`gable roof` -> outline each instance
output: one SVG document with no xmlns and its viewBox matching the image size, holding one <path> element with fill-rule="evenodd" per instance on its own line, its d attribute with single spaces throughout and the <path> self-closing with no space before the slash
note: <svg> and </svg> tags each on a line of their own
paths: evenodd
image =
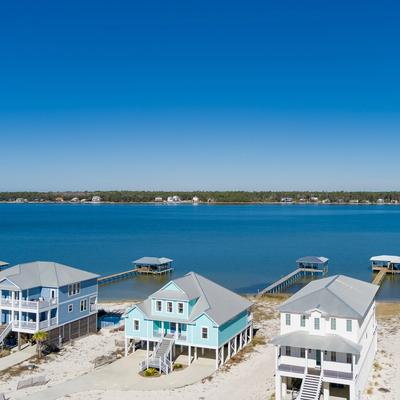
<svg viewBox="0 0 400 400">
<path fill-rule="evenodd" d="M 307 263 L 320 264 L 324 264 L 329 261 L 329 259 L 325 257 L 315 256 L 304 256 L 306 257 L 302 257 L 296 260 L 296 263 Z"/>
<path fill-rule="evenodd" d="M 395 263 L 400 263 L 400 258 L 399 256 L 387 255 L 382 255 L 378 256 L 375 256 L 370 258 L 370 261 L 377 261 Z"/>
<path fill-rule="evenodd" d="M 159 258 L 157 257 L 143 257 L 139 259 L 134 261 L 133 263 L 135 264 L 152 265 L 156 266 L 161 265 L 172 262 L 174 260 L 164 257 Z"/>
<path fill-rule="evenodd" d="M 222 325 L 249 308 L 253 303 L 241 296 L 194 272 L 190 272 L 184 276 L 171 281 L 183 292 L 167 290 L 169 283 L 156 292 L 143 302 L 136 305 L 150 318 L 154 318 L 159 319 L 159 316 L 152 315 L 151 308 L 151 298 L 160 298 L 174 300 L 192 300 L 197 299 L 187 320 L 189 322 L 193 322 L 204 313 L 218 325 Z"/>
<path fill-rule="evenodd" d="M 36 261 L 35 262 L 20 264 L 6 269 L 0 272 L 0 281 L 5 278 L 11 281 L 21 289 L 25 289 L 42 286 L 45 287 L 59 287 L 74 283 L 97 278 L 99 275 L 61 264 L 53 262 Z"/>
<path fill-rule="evenodd" d="M 343 317 L 358 319 L 362 319 L 365 315 L 374 299 L 379 286 L 346 276 L 342 275 L 337 275 L 313 281 L 312 281 L 277 308 L 282 312 L 297 313 L 306 314 L 314 310 L 319 310 L 322 314 L 330 316 Z"/>
</svg>

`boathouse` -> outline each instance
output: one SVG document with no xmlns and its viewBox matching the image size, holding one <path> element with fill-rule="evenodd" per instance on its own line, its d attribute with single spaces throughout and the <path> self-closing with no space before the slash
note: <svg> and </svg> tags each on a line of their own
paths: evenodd
<svg viewBox="0 0 400 400">
<path fill-rule="evenodd" d="M 329 259 L 325 257 L 317 256 L 306 256 L 300 258 L 296 260 L 296 263 L 299 269 L 305 270 L 309 272 L 323 273 L 325 276 L 328 270 L 328 263 Z"/>
<path fill-rule="evenodd" d="M 400 258 L 399 256 L 387 255 L 378 255 L 380 256 L 375 256 L 370 258 L 371 263 L 371 267 L 373 271 L 377 271 L 386 270 L 386 272 L 393 273 L 400 273 Z"/>
<path fill-rule="evenodd" d="M 174 271 L 172 265 L 173 260 L 165 257 L 158 258 L 156 257 L 143 257 L 133 262 L 135 268 L 135 272 L 141 274 L 162 274 Z"/>
</svg>

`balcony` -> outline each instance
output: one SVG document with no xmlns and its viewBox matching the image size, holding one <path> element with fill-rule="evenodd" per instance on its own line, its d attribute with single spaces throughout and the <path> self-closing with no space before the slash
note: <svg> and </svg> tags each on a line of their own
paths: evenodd
<svg viewBox="0 0 400 400">
<path fill-rule="evenodd" d="M 12 300 L 11 298 L 7 297 L 2 297 L 0 300 L 0 306 L 5 307 L 7 307 L 16 309 L 23 308 L 21 309 L 37 310 L 44 309 L 57 304 L 57 300 L 55 299 L 51 299 L 50 301 L 40 300 Z"/>
<path fill-rule="evenodd" d="M 39 321 L 39 326 L 37 326 L 37 322 L 33 321 L 14 320 L 13 323 L 13 329 L 18 330 L 35 331 L 49 328 L 57 325 L 57 318 L 55 317 L 49 320 Z"/>
</svg>

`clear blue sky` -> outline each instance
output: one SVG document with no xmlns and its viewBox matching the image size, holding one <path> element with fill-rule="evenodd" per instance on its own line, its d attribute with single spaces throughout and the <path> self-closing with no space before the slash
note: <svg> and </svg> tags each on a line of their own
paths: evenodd
<svg viewBox="0 0 400 400">
<path fill-rule="evenodd" d="M 396 1 L 190 1 L 97 1 L 34 1 L 2 2 L 0 15 L 0 190 L 137 189 L 231 189 L 264 190 L 287 189 L 400 190 L 400 51 L 400 7 Z"/>
</svg>

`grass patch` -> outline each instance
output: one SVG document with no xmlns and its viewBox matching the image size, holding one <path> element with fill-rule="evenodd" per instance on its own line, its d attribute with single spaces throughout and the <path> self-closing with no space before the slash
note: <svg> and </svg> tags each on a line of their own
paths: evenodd
<svg viewBox="0 0 400 400">
<path fill-rule="evenodd" d="M 160 376 L 160 374 L 158 370 L 154 368 L 148 368 L 143 372 L 143 376 L 148 377 L 156 377 Z"/>
</svg>

